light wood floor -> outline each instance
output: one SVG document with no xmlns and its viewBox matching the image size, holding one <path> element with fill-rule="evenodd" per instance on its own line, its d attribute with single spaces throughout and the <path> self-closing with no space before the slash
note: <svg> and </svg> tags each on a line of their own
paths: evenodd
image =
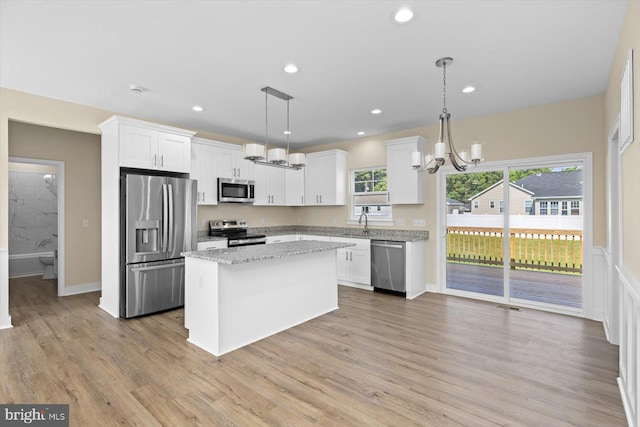
<svg viewBox="0 0 640 427">
<path fill-rule="evenodd" d="M 182 310 L 130 320 L 114 319 L 97 307 L 99 292 L 57 299 L 54 282 L 30 278 L 10 280 L 10 312 L 15 328 L 0 331 L 0 403 L 70 403 L 71 426 L 116 425 L 221 425 L 436 426 L 528 426 L 626 426 L 617 386 L 617 347 L 607 344 L 601 323 L 531 310 L 514 311 L 498 308 L 493 304 L 449 296 L 426 294 L 412 301 L 388 295 L 340 287 L 340 309 L 252 345 L 217 358 L 187 343 Z"/>
</svg>

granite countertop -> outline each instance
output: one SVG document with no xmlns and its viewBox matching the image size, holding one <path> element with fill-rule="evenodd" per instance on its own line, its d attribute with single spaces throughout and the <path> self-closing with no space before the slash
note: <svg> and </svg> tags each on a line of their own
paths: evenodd
<svg viewBox="0 0 640 427">
<path fill-rule="evenodd" d="M 285 257 L 325 251 L 354 246 L 354 244 L 333 242 L 305 241 L 297 241 L 293 242 L 286 242 L 267 245 L 257 245 L 245 246 L 223 249 L 215 249 L 181 253 L 182 256 L 206 260 L 223 264 L 239 264 Z"/>
<path fill-rule="evenodd" d="M 268 236 L 272 236 L 294 234 L 300 234 L 315 235 L 333 237 L 356 238 L 374 240 L 385 240 L 409 242 L 414 241 L 428 240 L 429 236 L 429 231 L 411 230 L 387 229 L 371 228 L 367 234 L 364 233 L 363 227 L 332 227 L 310 226 L 277 226 L 273 227 L 260 227 L 250 228 L 249 232 L 255 234 L 264 234 Z"/>
<path fill-rule="evenodd" d="M 429 236 L 429 231 L 413 230 L 385 229 L 370 229 L 368 234 L 364 233 L 363 227 L 334 227 L 312 226 L 274 226 L 270 227 L 252 227 L 247 230 L 251 234 L 264 234 L 267 236 L 273 236 L 297 234 L 302 234 L 332 237 L 357 238 L 373 240 L 385 240 L 409 242 L 414 241 L 428 240 Z M 198 231 L 198 242 L 220 240 L 224 240 L 227 238 L 208 236 L 206 231 Z"/>
</svg>

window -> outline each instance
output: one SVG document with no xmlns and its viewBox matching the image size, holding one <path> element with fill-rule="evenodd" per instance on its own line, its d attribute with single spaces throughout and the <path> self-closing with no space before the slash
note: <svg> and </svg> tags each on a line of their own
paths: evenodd
<svg viewBox="0 0 640 427">
<path fill-rule="evenodd" d="M 477 200 L 475 200 L 473 206 L 474 209 L 479 209 L 479 201 Z"/>
<path fill-rule="evenodd" d="M 580 210 L 580 201 L 571 201 L 571 215 L 581 215 Z"/>
<path fill-rule="evenodd" d="M 525 214 L 532 214 L 532 212 L 533 200 L 525 200 L 524 203 L 524 210 Z"/>
<path fill-rule="evenodd" d="M 568 215 L 568 202 L 566 201 L 562 201 L 561 204 L 562 208 L 561 211 L 561 215 L 566 216 Z"/>
<path fill-rule="evenodd" d="M 541 201 L 539 206 L 539 214 L 542 215 L 548 215 L 548 202 L 544 201 Z"/>
<path fill-rule="evenodd" d="M 551 215 L 558 215 L 558 210 L 559 202 L 557 201 L 551 201 L 550 203 L 551 207 L 550 212 Z"/>
<path fill-rule="evenodd" d="M 501 200 L 499 202 L 499 212 L 502 213 L 504 212 L 504 202 L 505 201 Z"/>
<path fill-rule="evenodd" d="M 489 204 L 491 206 L 488 206 L 492 209 L 496 208 L 495 207 L 495 203 L 494 201 L 490 201 Z"/>
<path fill-rule="evenodd" d="M 386 168 L 367 168 L 365 169 L 357 169 L 352 171 L 352 218 L 356 220 L 360 217 L 363 211 L 367 213 L 369 220 L 375 219 L 389 222 L 392 218 L 392 211 L 388 196 L 387 187 L 387 173 Z"/>
</svg>

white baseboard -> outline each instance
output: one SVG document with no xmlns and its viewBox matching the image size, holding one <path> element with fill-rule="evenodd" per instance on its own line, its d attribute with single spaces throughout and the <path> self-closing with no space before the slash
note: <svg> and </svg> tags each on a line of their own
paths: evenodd
<svg viewBox="0 0 640 427">
<path fill-rule="evenodd" d="M 91 292 L 100 291 L 101 289 L 101 282 L 93 282 L 95 283 L 90 283 L 72 286 L 68 286 L 64 288 L 64 292 L 62 296 L 69 296 L 74 295 Z"/>
<path fill-rule="evenodd" d="M 101 296 L 100 301 L 98 307 L 110 315 L 115 318 L 119 318 L 119 312 L 115 312 L 110 310 L 104 303 L 103 305 L 103 299 Z"/>
<path fill-rule="evenodd" d="M 428 284 L 430 283 L 426 284 L 426 292 L 437 293 L 442 293 L 442 290 L 439 285 L 435 284 Z"/>
<path fill-rule="evenodd" d="M 618 385 L 621 396 L 621 400 L 622 400 L 625 413 L 629 427 L 638 427 L 633 419 L 633 414 L 631 406 L 631 402 L 629 401 L 628 396 L 625 390 L 624 385 L 620 377 L 618 377 L 617 380 Z"/>
<path fill-rule="evenodd" d="M 356 283 L 344 281 L 343 282 L 339 282 L 338 285 L 343 286 L 349 287 L 366 290 L 373 291 L 373 287 L 371 286 Z"/>
</svg>

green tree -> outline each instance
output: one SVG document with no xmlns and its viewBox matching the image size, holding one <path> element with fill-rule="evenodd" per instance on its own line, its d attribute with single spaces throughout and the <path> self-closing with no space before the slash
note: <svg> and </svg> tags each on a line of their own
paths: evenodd
<svg viewBox="0 0 640 427">
<path fill-rule="evenodd" d="M 489 172 L 469 172 L 452 175 L 447 176 L 447 197 L 464 203 L 468 202 L 468 199 L 476 194 L 481 192 L 503 179 L 503 172 L 499 171 L 491 171 Z M 514 169 L 509 171 L 509 178 L 512 183 L 526 176 L 539 173 L 547 173 L 551 172 L 551 168 L 537 168 L 535 169 Z"/>
</svg>

